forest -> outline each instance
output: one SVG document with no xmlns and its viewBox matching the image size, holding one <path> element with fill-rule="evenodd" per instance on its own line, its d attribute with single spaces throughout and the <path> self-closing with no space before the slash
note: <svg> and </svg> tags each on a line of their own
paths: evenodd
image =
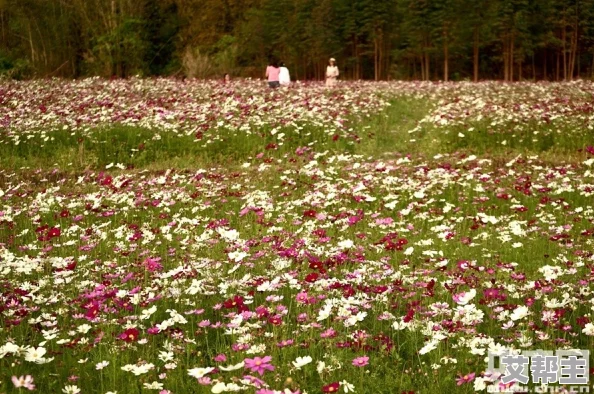
<svg viewBox="0 0 594 394">
<path fill-rule="evenodd" d="M 268 61 L 272 58 L 286 62 L 294 79 L 322 79 L 328 58 L 335 56 L 343 79 L 394 80 L 475 80 L 496 79 L 508 81 L 529 80 L 571 80 L 577 78 L 594 78 L 594 0 L 0 0 L 0 76 L 17 79 L 58 77 L 73 78 L 92 76 L 119 78 L 134 76 L 166 76 L 208 78 L 220 78 L 225 72 L 237 77 L 261 78 Z"/>
</svg>

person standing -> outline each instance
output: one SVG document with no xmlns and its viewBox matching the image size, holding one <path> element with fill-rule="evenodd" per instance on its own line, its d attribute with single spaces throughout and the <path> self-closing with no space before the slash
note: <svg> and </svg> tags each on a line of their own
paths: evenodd
<svg viewBox="0 0 594 394">
<path fill-rule="evenodd" d="M 279 79 L 280 69 L 277 64 L 276 61 L 270 61 L 268 66 L 266 69 L 266 77 L 270 88 L 277 88 L 280 86 Z"/>
<path fill-rule="evenodd" d="M 336 65 L 336 61 L 334 58 L 330 58 L 329 63 L 326 70 L 326 86 L 329 87 L 333 86 L 336 84 L 337 78 L 339 75 L 339 71 L 337 66 Z"/>
<path fill-rule="evenodd" d="M 285 64 L 286 63 L 281 63 L 280 67 L 279 80 L 280 85 L 285 87 L 289 86 L 291 82 L 290 75 L 289 71 Z"/>
</svg>

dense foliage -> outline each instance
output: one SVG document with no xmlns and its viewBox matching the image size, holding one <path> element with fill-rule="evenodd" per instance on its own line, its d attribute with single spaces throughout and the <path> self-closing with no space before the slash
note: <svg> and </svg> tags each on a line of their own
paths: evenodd
<svg viewBox="0 0 594 394">
<path fill-rule="evenodd" d="M 328 56 L 337 57 L 345 79 L 421 79 L 425 80 L 472 79 L 540 79 L 559 80 L 594 76 L 594 0 L 199 0 L 1 0 L 0 5 L 0 72 L 13 77 L 46 76 L 78 76 L 185 75 L 196 77 L 213 77 L 228 73 L 259 78 L 270 56 L 283 59 L 297 79 L 321 79 Z"/>
</svg>

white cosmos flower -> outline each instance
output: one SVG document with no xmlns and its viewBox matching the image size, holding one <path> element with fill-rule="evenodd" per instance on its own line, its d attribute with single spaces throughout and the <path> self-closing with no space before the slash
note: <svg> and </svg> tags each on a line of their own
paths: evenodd
<svg viewBox="0 0 594 394">
<path fill-rule="evenodd" d="M 139 365 L 129 364 L 122 367 L 121 368 L 121 369 L 128 372 L 132 372 L 135 376 L 138 376 L 146 373 L 153 369 L 154 369 L 154 364 L 148 363 L 138 366 Z"/>
<path fill-rule="evenodd" d="M 223 382 L 218 382 L 211 388 L 211 392 L 217 394 L 217 393 L 221 393 L 225 391 L 227 391 L 227 385 Z"/>
<path fill-rule="evenodd" d="M 295 361 L 292 362 L 293 366 L 298 369 L 312 362 L 313 361 L 311 357 L 310 356 L 307 356 L 303 357 L 297 357 Z"/>
<path fill-rule="evenodd" d="M 582 333 L 583 333 L 589 336 L 593 336 L 594 334 L 594 324 L 590 323 L 587 323 L 582 331 Z"/>
<path fill-rule="evenodd" d="M 145 389 L 154 390 L 162 390 L 163 388 L 163 383 L 157 382 L 159 381 L 155 381 L 151 383 L 144 383 L 144 385 L 143 385 Z"/>
<path fill-rule="evenodd" d="M 96 370 L 100 370 L 108 366 L 109 365 L 109 361 L 102 361 L 96 364 Z"/>
<path fill-rule="evenodd" d="M 63 393 L 68 394 L 76 394 L 81 393 L 81 390 L 75 385 L 67 385 L 69 386 L 65 386 L 62 390 Z"/>
<path fill-rule="evenodd" d="M 217 367 L 221 370 L 226 372 L 240 369 L 244 367 L 245 365 L 244 361 L 234 365 L 231 365 L 224 367 L 223 366 Z"/>
<path fill-rule="evenodd" d="M 341 387 L 342 386 L 345 393 L 354 392 L 355 392 L 354 385 L 350 383 L 345 380 L 344 380 L 340 382 Z"/>
<path fill-rule="evenodd" d="M 53 358 L 47 359 L 43 357 L 46 353 L 46 349 L 40 346 L 41 347 L 33 348 L 28 348 L 26 351 L 25 356 L 25 360 L 29 362 L 32 362 L 38 364 L 42 364 L 47 363 L 53 360 Z"/>
<path fill-rule="evenodd" d="M 354 245 L 353 241 L 351 240 L 345 240 L 338 243 L 338 246 L 343 249 L 348 249 L 353 247 Z"/>
<path fill-rule="evenodd" d="M 419 354 L 422 355 L 423 355 L 437 348 L 439 341 L 438 341 L 434 339 L 425 344 L 425 346 L 419 350 Z"/>
<path fill-rule="evenodd" d="M 459 297 L 456 301 L 459 305 L 465 305 L 469 303 L 476 295 L 476 290 L 474 289 L 469 290 L 471 291 L 466 292 Z"/>
<path fill-rule="evenodd" d="M 529 315 L 529 308 L 526 306 L 522 305 L 520 306 L 519 306 L 514 310 L 510 316 L 513 322 L 514 321 L 520 320 Z"/>
<path fill-rule="evenodd" d="M 216 368 L 210 367 L 206 367 L 208 368 L 195 368 L 188 370 L 188 374 L 193 377 L 198 379 L 213 371 Z"/>
<path fill-rule="evenodd" d="M 8 342 L 0 348 L 0 359 L 4 357 L 5 355 L 9 353 L 18 355 L 22 350 L 22 348 L 14 343 Z"/>
<path fill-rule="evenodd" d="M 326 365 L 324 361 L 318 361 L 316 369 L 319 374 L 322 374 L 326 367 Z"/>
</svg>

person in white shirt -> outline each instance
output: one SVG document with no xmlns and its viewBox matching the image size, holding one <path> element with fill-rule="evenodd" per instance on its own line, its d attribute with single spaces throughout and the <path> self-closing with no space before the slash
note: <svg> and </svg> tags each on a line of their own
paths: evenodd
<svg viewBox="0 0 594 394">
<path fill-rule="evenodd" d="M 289 86 L 291 82 L 289 70 L 288 69 L 284 63 L 281 63 L 279 78 L 279 82 L 281 86 Z"/>
<path fill-rule="evenodd" d="M 335 65 L 336 61 L 334 58 L 330 58 L 329 63 L 326 70 L 326 86 L 330 87 L 335 85 L 337 80 L 337 78 L 339 75 L 339 71 L 337 66 Z"/>
</svg>

